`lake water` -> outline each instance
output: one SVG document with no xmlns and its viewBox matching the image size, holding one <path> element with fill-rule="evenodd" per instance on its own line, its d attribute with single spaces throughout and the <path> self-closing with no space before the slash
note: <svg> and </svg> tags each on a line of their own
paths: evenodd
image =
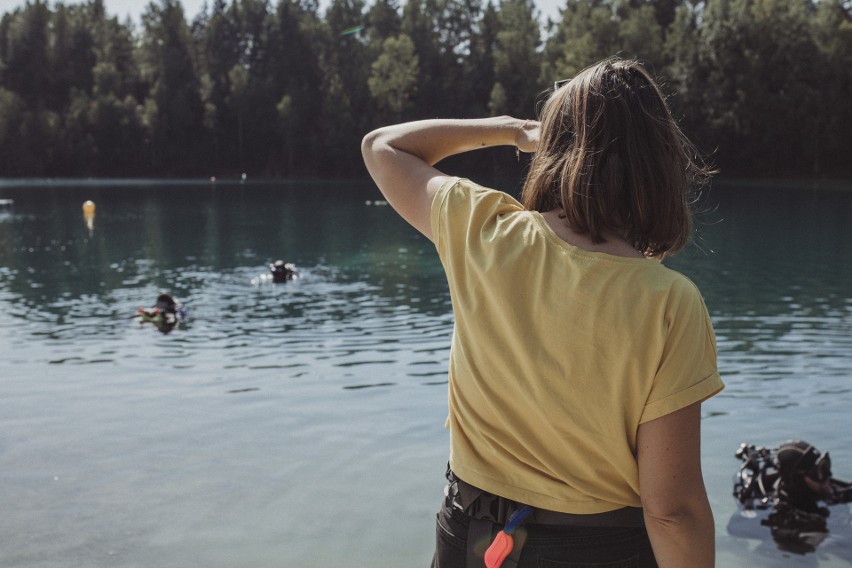
<svg viewBox="0 0 852 568">
<path fill-rule="evenodd" d="M 447 455 L 445 371 L 453 319 L 447 288 L 434 247 L 377 200 L 378 191 L 366 182 L 292 182 L 245 184 L 103 182 L 96 184 L 0 185 L 0 198 L 15 200 L 0 213 L 0 447 L 0 567 L 235 567 L 428 566 Z M 699 242 L 668 263 L 694 279 L 704 293 L 717 333 L 720 369 L 728 388 L 703 406 L 704 473 L 717 524 L 718 566 L 852 566 L 852 516 L 847 505 L 833 506 L 828 535 L 813 554 L 797 555 L 779 550 L 758 520 L 741 518 L 730 491 L 740 442 L 771 446 L 798 436 L 831 453 L 834 475 L 852 479 L 852 440 L 849 435 L 852 394 L 852 192 L 716 185 L 705 201 Z M 187 321 L 167 335 L 132 319 L 139 307 L 152 305 L 161 289 L 172 293 L 188 311 Z M 279 286 L 259 278 L 276 258 L 297 264 L 300 279 Z M 92 199 L 97 208 L 91 228 L 84 221 L 81 204 Z"/>
</svg>

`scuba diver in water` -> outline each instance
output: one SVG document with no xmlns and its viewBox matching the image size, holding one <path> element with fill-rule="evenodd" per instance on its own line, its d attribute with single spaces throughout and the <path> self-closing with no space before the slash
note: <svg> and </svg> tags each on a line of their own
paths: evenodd
<svg viewBox="0 0 852 568">
<path fill-rule="evenodd" d="M 282 283 L 297 278 L 298 274 L 295 270 L 295 265 L 291 263 L 286 263 L 282 260 L 278 260 L 273 264 L 269 265 L 271 275 L 274 283 Z"/>
<path fill-rule="evenodd" d="M 186 316 L 186 312 L 169 294 L 163 293 L 157 297 L 155 305 L 149 308 L 140 307 L 137 311 L 137 317 L 140 323 L 153 323 L 161 333 L 168 333 L 177 326 Z"/>
<path fill-rule="evenodd" d="M 811 444 L 800 440 L 792 440 L 782 444 L 775 450 L 742 443 L 735 456 L 744 461 L 735 477 L 733 494 L 745 510 L 762 509 L 772 509 L 769 515 L 760 523 L 769 526 L 773 539 L 781 549 L 801 554 L 814 551 L 816 546 L 828 535 L 827 522 L 830 512 L 826 505 L 852 502 L 852 483 L 832 478 L 830 458 L 828 452 L 822 453 Z"/>
</svg>

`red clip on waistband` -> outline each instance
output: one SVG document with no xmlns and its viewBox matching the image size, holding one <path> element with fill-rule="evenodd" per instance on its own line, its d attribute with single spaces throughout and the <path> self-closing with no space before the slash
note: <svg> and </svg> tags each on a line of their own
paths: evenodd
<svg viewBox="0 0 852 568">
<path fill-rule="evenodd" d="M 514 545 L 514 541 L 511 535 L 514 531 L 526 518 L 533 511 L 530 506 L 526 505 L 514 513 L 510 516 L 506 525 L 496 536 L 494 540 L 486 551 L 484 557 L 486 568 L 500 568 L 503 562 L 512 552 Z"/>
</svg>

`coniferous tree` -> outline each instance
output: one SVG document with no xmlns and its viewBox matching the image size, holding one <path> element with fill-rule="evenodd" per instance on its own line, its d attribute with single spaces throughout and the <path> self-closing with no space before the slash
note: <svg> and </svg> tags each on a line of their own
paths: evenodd
<svg viewBox="0 0 852 568">
<path fill-rule="evenodd" d="M 187 164 L 193 164 L 197 156 L 203 125 L 203 105 L 200 97 L 199 82 L 192 56 L 190 31 L 184 16 L 182 7 L 177 0 L 162 0 L 159 4 L 150 4 L 142 17 L 144 33 L 144 41 L 141 47 L 141 58 L 143 65 L 143 73 L 150 86 L 144 112 L 145 122 L 150 134 L 150 164 L 153 175 L 170 175 L 185 169 Z"/>
<path fill-rule="evenodd" d="M 323 88 L 324 78 L 321 66 L 321 48 L 325 35 L 315 1 L 293 0 L 281 0 L 275 13 L 272 49 L 272 60 L 277 63 L 269 71 L 274 91 L 279 147 L 273 149 L 273 171 L 282 175 L 311 174 L 324 162 L 321 130 L 318 126 L 323 108 Z"/>
<path fill-rule="evenodd" d="M 370 61 L 375 61 L 383 50 L 384 42 L 389 38 L 399 35 L 401 28 L 401 16 L 399 12 L 399 5 L 397 0 L 375 0 L 367 13 L 365 21 L 365 29 Z"/>
<path fill-rule="evenodd" d="M 852 16 L 849 4 L 839 0 L 820 0 L 811 21 L 811 32 L 818 54 L 815 64 L 816 83 L 819 87 L 813 128 L 820 143 L 812 165 L 812 174 L 819 175 L 829 172 L 848 170 L 849 150 L 852 146 L 852 107 L 848 95 L 852 90 Z"/>
<path fill-rule="evenodd" d="M 6 97 L 10 105 L 16 108 L 16 116 L 6 122 L 17 125 L 13 140 L 6 146 L 9 152 L 4 161 L 14 174 L 39 176 L 50 175 L 61 165 L 55 163 L 56 153 L 61 127 L 60 120 L 61 116 L 56 104 L 50 72 L 50 38 L 49 33 L 51 13 L 46 3 L 37 1 L 17 12 L 6 33 L 5 59 L 3 69 L 3 87 L 15 95 Z"/>
<path fill-rule="evenodd" d="M 533 117 L 535 100 L 543 89 L 541 78 L 541 65 L 538 50 L 541 41 L 538 21 L 535 8 L 532 0 L 502 0 L 499 13 L 500 29 L 497 34 L 494 55 L 495 83 L 489 105 L 493 114 L 509 114 L 520 117 Z"/>
<path fill-rule="evenodd" d="M 612 6 L 599 0 L 568 0 L 553 33 L 548 39 L 545 46 L 543 67 L 544 77 L 550 82 L 571 77 L 592 63 L 617 54 L 619 30 L 618 22 L 614 19 Z"/>
<path fill-rule="evenodd" d="M 362 0 L 333 0 L 326 14 L 327 32 L 322 60 L 325 77 L 325 93 L 321 124 L 323 138 L 325 143 L 323 152 L 326 158 L 332 156 L 342 173 L 353 173 L 361 170 L 359 146 L 360 138 L 367 128 L 368 121 L 363 110 L 369 107 L 370 96 L 367 80 L 369 73 L 369 64 L 363 30 L 365 7 Z"/>
<path fill-rule="evenodd" d="M 663 28 L 658 21 L 654 7 L 650 3 L 636 6 L 627 6 L 619 16 L 619 29 L 618 34 L 619 44 L 617 50 L 620 56 L 639 59 L 649 64 L 653 68 L 661 68 L 665 65 L 663 43 L 664 39 Z"/>
<path fill-rule="evenodd" d="M 216 163 L 228 168 L 234 168 L 233 158 L 235 145 L 233 133 L 237 130 L 237 119 L 228 103 L 228 99 L 231 89 L 229 74 L 235 65 L 239 63 L 238 29 L 225 0 L 215 0 L 200 37 L 201 46 L 198 51 L 202 54 L 201 95 L 203 103 L 204 125 L 208 135 L 208 147 Z"/>
<path fill-rule="evenodd" d="M 484 9 L 477 25 L 477 33 L 473 35 L 469 54 L 466 58 L 463 72 L 466 84 L 465 91 L 468 95 L 466 102 L 467 115 L 476 117 L 489 115 L 490 95 L 495 83 L 495 67 L 494 54 L 497 48 L 497 36 L 500 29 L 500 20 L 498 11 L 491 0 L 489 0 Z"/>
<path fill-rule="evenodd" d="M 239 171 L 263 172 L 268 168 L 269 146 L 278 143 L 275 105 L 278 100 L 269 74 L 277 63 L 271 57 L 272 42 L 270 38 L 274 23 L 266 0 L 235 0 L 233 8 L 239 31 L 239 61 L 230 71 L 237 80 L 231 79 L 232 104 L 237 110 L 238 128 L 236 133 L 238 147 L 237 151 Z"/>
<path fill-rule="evenodd" d="M 47 3 L 36 1 L 18 12 L 9 25 L 6 35 L 3 76 L 4 87 L 14 92 L 27 102 L 28 106 L 35 110 L 46 105 L 52 87 L 48 29 L 50 24 L 51 16 Z"/>
<path fill-rule="evenodd" d="M 441 60 L 441 50 L 437 35 L 434 28 L 437 17 L 433 3 L 429 0 L 407 0 L 402 13 L 402 32 L 412 39 L 419 62 L 417 83 L 420 87 L 415 100 L 414 111 L 414 118 L 423 118 L 439 116 L 447 116 L 444 110 L 446 97 L 439 86 L 443 84 L 443 66 Z"/>
<path fill-rule="evenodd" d="M 396 37 L 391 37 L 385 40 L 382 53 L 373 63 L 370 77 L 368 83 L 371 94 L 377 102 L 380 109 L 386 113 L 381 122 L 398 122 L 402 120 L 402 115 L 413 103 L 413 98 L 417 90 L 417 74 L 419 65 L 412 40 L 403 33 Z"/>
</svg>

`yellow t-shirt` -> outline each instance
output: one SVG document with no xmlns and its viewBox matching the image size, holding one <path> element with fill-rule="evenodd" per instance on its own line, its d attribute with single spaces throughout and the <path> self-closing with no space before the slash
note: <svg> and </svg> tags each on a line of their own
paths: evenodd
<svg viewBox="0 0 852 568">
<path fill-rule="evenodd" d="M 724 386 L 717 372 L 714 334 L 703 299 L 691 280 L 653 260 L 588 252 L 560 240 L 538 212 L 528 211 L 509 195 L 454 178 L 437 193 L 430 212 L 433 236 L 449 282 L 455 320 L 449 367 L 449 426 L 451 437 L 450 466 L 463 481 L 495 494 L 544 509 L 581 514 L 604 512 L 627 506 L 640 507 L 636 453 L 637 426 L 717 394 Z"/>
</svg>

